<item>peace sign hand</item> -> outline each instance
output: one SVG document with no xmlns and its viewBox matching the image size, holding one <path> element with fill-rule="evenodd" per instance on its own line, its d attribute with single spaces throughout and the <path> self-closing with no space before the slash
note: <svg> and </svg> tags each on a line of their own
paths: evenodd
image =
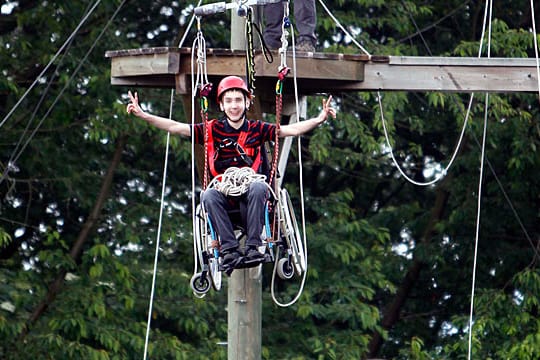
<svg viewBox="0 0 540 360">
<path fill-rule="evenodd" d="M 128 95 L 130 99 L 130 103 L 127 106 L 126 110 L 128 114 L 133 113 L 134 116 L 141 117 L 144 113 L 139 104 L 138 95 L 136 91 L 133 96 L 130 90 L 129 92 L 128 90 Z"/>
<path fill-rule="evenodd" d="M 322 123 L 327 119 L 328 115 L 335 119 L 337 113 L 336 109 L 331 106 L 332 96 L 330 95 L 327 100 L 323 99 L 322 100 L 322 110 L 318 117 L 319 122 Z"/>
</svg>

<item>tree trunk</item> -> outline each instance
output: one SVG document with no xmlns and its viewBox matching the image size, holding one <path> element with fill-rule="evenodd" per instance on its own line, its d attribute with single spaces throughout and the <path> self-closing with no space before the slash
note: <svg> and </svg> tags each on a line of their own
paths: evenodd
<svg viewBox="0 0 540 360">
<path fill-rule="evenodd" d="M 408 271 L 400 287 L 397 292 L 393 302 L 385 310 L 381 324 L 384 329 L 389 329 L 398 321 L 400 312 L 411 290 L 418 279 L 424 263 L 419 260 L 415 259 Z M 442 217 L 448 197 L 448 193 L 441 184 L 437 191 L 435 203 L 432 209 L 430 220 L 426 227 L 424 234 L 421 241 L 424 243 L 428 243 L 435 232 L 435 226 Z M 374 333 L 368 348 L 369 350 L 368 357 L 373 357 L 378 354 L 382 345 L 382 336 L 378 333 Z"/>
<path fill-rule="evenodd" d="M 114 155 L 103 180 L 97 199 L 89 216 L 83 226 L 70 252 L 70 257 L 77 261 L 81 254 L 83 246 L 87 240 L 91 231 L 94 227 L 99 217 L 110 190 L 113 180 L 113 176 L 115 171 L 119 165 L 124 147 L 127 140 L 127 136 L 123 136 L 118 139 Z M 27 322 L 26 327 L 21 337 L 26 336 L 32 326 L 40 317 L 54 300 L 62 288 L 67 270 L 61 269 L 55 280 L 49 285 L 49 289 L 45 297 L 33 312 Z"/>
</svg>

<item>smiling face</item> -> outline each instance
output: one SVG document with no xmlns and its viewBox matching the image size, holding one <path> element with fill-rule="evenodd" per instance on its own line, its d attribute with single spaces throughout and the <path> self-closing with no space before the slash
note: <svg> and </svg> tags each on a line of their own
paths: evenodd
<svg viewBox="0 0 540 360">
<path fill-rule="evenodd" d="M 249 102 L 244 92 L 240 90 L 236 89 L 232 89 L 227 91 L 222 95 L 220 103 L 220 108 L 225 114 L 231 126 L 237 129 L 242 126 L 244 119 L 245 112 L 248 108 Z"/>
</svg>

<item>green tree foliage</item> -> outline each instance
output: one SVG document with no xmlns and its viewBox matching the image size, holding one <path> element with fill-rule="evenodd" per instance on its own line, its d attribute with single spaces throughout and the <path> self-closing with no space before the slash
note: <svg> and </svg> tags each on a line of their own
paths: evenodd
<svg viewBox="0 0 540 360">
<path fill-rule="evenodd" d="M 302 298 L 288 309 L 275 306 L 270 295 L 271 267 L 263 269 L 263 359 L 356 359 L 370 357 L 393 359 L 458 359 L 467 357 L 473 264 L 476 260 L 472 346 L 473 359 L 538 359 L 540 347 L 538 317 L 540 274 L 538 269 L 540 134 L 537 94 L 490 94 L 480 217 L 477 227 L 479 173 L 486 95 L 474 94 L 470 115 L 466 116 L 470 94 L 400 92 L 382 92 L 383 119 L 376 92 L 334 94 L 339 117 L 301 139 L 308 242 L 308 276 Z M 143 356 L 159 216 L 166 135 L 125 113 L 126 88 L 110 86 L 110 59 L 103 57 L 107 50 L 178 45 L 187 28 L 194 4 L 171 1 L 106 1 L 93 8 L 93 1 L 29 1 L 1 2 L 0 29 L 0 334 L 0 359 L 135 359 Z M 227 352 L 222 344 L 227 338 L 226 289 L 196 299 L 188 285 L 193 271 L 191 215 L 191 145 L 173 136 L 171 140 L 150 342 L 150 359 L 224 359 Z M 436 2 L 416 1 L 336 0 L 325 2 L 331 12 L 370 54 L 425 56 L 478 56 L 485 3 L 471 0 Z M 494 57 L 533 57 L 535 53 L 529 0 L 494 3 L 490 53 Z M 320 48 L 326 52 L 361 53 L 318 3 L 318 32 Z M 208 47 L 228 48 L 230 15 L 223 14 L 201 21 Z M 432 180 L 449 163 L 463 126 L 467 127 L 457 158 L 444 180 L 427 187 L 414 186 L 403 178 L 389 155 L 390 147 L 407 176 L 421 182 Z M 157 114 L 168 115 L 170 90 L 138 89 L 143 106 Z M 299 210 L 298 153 L 293 151 L 284 181 Z M 298 282 L 276 282 L 277 299 L 285 302 L 298 292 Z M 176 97 L 172 117 L 181 121 L 190 120 Z M 310 114 L 318 113 L 319 98 L 309 98 Z M 94 10 L 69 42 L 65 42 L 90 10 Z M 184 46 L 191 46 L 196 29 L 189 29 Z M 390 145 L 385 141 L 383 118 L 389 133 Z M 478 232 L 478 257 L 474 258 Z M 486 38 L 482 55 L 488 54 Z"/>
</svg>

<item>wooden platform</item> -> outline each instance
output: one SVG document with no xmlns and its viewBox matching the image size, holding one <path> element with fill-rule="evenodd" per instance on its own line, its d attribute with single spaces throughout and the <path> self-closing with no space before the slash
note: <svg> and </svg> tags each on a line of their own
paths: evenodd
<svg viewBox="0 0 540 360">
<path fill-rule="evenodd" d="M 300 95 L 382 90 L 472 92 L 538 92 L 537 65 L 536 58 L 472 58 L 369 56 L 361 54 L 345 54 L 296 52 L 297 81 Z M 111 84 L 129 87 L 144 87 L 175 88 L 179 94 L 191 94 L 192 57 L 190 48 L 176 48 L 160 47 L 154 48 L 107 51 L 105 56 L 111 59 Z M 209 81 L 215 84 L 224 76 L 229 75 L 246 76 L 245 52 L 226 49 L 207 49 L 207 69 Z M 278 52 L 273 52 L 273 63 L 267 63 L 260 50 L 255 56 L 256 82 L 256 95 L 263 97 L 273 97 L 280 59 Z M 292 93 L 293 75 L 292 70 L 283 92 Z M 292 52 L 288 52 L 287 64 L 289 68 L 293 68 Z"/>
<path fill-rule="evenodd" d="M 111 59 L 111 85 L 137 87 L 174 88 L 180 94 L 186 94 L 191 93 L 191 83 L 192 63 L 191 48 L 149 48 L 127 50 L 107 51 L 105 56 Z M 299 93 L 305 95 L 339 91 L 340 87 L 345 91 L 349 91 L 362 82 L 365 63 L 369 61 L 369 57 L 364 55 L 325 54 L 321 53 L 298 53 L 296 55 L 296 64 Z M 207 49 L 207 69 L 209 81 L 216 85 L 221 78 L 228 75 L 246 76 L 246 64 L 245 51 L 237 51 L 226 49 Z M 255 55 L 256 82 L 255 80 L 256 94 L 262 89 L 273 96 L 279 67 L 281 60 L 277 51 L 273 52 L 273 63 L 268 63 L 259 50 Z M 291 93 L 293 83 L 292 70 L 285 82 L 284 92 Z M 290 55 L 287 59 L 287 66 L 293 70 L 293 59 Z"/>
</svg>

